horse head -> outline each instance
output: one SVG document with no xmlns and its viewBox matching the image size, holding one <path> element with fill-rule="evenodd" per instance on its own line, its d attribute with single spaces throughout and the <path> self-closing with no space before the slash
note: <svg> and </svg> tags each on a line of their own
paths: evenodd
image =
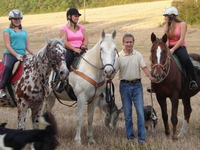
<svg viewBox="0 0 200 150">
<path fill-rule="evenodd" d="M 68 77 L 69 71 L 66 66 L 65 56 L 66 54 L 66 49 L 64 47 L 64 42 L 65 36 L 64 36 L 60 39 L 49 39 L 46 37 L 47 46 L 46 49 L 47 47 L 46 55 L 48 59 L 49 63 L 49 64 L 53 69 L 54 71 L 59 73 L 60 79 L 62 80 L 66 79 L 67 75 Z"/>
<path fill-rule="evenodd" d="M 115 52 L 117 49 L 116 50 L 116 45 L 114 40 L 116 36 L 116 30 L 114 30 L 112 34 L 105 34 L 105 33 L 104 29 L 101 34 L 100 47 L 100 57 L 102 61 L 104 71 L 104 75 L 109 78 L 113 73 L 114 71 L 114 67 L 113 67 L 115 60 Z"/>
<path fill-rule="evenodd" d="M 150 50 L 151 54 L 150 56 L 151 64 L 152 73 L 153 77 L 159 81 L 163 80 L 167 75 L 166 72 L 166 70 L 168 66 L 169 54 L 169 48 L 168 48 L 166 43 L 167 41 L 167 36 L 165 33 L 161 39 L 157 38 L 155 34 L 153 32 L 151 35 L 152 46 Z"/>
</svg>

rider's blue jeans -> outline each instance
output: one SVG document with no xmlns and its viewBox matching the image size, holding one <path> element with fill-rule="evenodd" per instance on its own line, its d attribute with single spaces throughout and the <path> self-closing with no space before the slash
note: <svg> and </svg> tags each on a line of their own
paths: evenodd
<svg viewBox="0 0 200 150">
<path fill-rule="evenodd" d="M 122 102 L 124 113 L 125 123 L 126 131 L 126 135 L 128 139 L 133 138 L 135 138 L 133 127 L 132 114 L 133 110 L 132 109 L 132 104 L 134 104 L 136 111 L 137 115 L 138 141 L 139 142 L 145 141 L 145 135 L 146 137 L 145 131 L 144 112 L 143 104 L 144 106 L 143 97 L 143 91 L 141 82 L 133 83 L 126 83 L 121 81 L 120 84 L 120 91 Z"/>
</svg>

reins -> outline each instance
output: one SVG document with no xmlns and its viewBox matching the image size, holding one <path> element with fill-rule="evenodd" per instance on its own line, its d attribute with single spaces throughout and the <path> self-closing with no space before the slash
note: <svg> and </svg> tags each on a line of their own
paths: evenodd
<svg viewBox="0 0 200 150">
<path fill-rule="evenodd" d="M 106 85 L 106 101 L 109 106 L 110 110 L 110 114 L 112 114 L 112 108 L 114 107 L 115 103 L 115 94 L 114 96 L 115 90 L 114 85 L 112 81 L 113 80 L 107 80 Z"/>
</svg>

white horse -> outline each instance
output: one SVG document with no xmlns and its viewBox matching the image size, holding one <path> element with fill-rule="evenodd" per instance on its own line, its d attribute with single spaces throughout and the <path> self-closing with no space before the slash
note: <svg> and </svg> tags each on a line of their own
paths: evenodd
<svg viewBox="0 0 200 150">
<path fill-rule="evenodd" d="M 113 65 L 115 60 L 116 50 L 116 45 L 114 40 L 116 36 L 116 30 L 111 34 L 105 34 L 104 29 L 101 34 L 101 37 L 98 43 L 91 49 L 86 52 L 80 61 L 77 69 L 69 73 L 69 83 L 73 88 L 75 94 L 77 98 L 77 123 L 75 141 L 79 144 L 81 144 L 81 129 L 83 122 L 83 116 L 86 103 L 88 107 L 87 111 L 88 115 L 87 117 L 88 121 L 88 126 L 87 135 L 89 139 L 89 143 L 95 143 L 93 137 L 92 130 L 93 116 L 96 105 L 98 104 L 99 108 L 105 112 L 106 114 L 104 118 L 104 122 L 108 128 L 110 123 L 113 128 L 115 126 L 118 119 L 118 116 L 120 112 L 115 105 L 112 111 L 113 113 L 108 115 L 110 112 L 109 110 L 103 107 L 109 107 L 103 102 L 99 102 L 99 97 L 105 90 L 105 85 L 106 77 L 110 77 L 114 71 Z M 49 108 L 53 107 L 55 101 L 55 97 L 56 96 L 52 95 L 48 98 L 45 106 L 50 105 Z M 68 95 L 64 92 L 62 93 L 55 93 L 59 98 L 63 100 L 71 101 Z"/>
</svg>

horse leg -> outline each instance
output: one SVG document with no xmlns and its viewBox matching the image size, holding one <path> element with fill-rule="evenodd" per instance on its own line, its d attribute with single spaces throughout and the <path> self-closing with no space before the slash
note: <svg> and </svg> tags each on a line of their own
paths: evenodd
<svg viewBox="0 0 200 150">
<path fill-rule="evenodd" d="M 41 114 L 44 114 L 44 112 L 48 111 L 46 110 L 51 111 L 55 103 L 55 99 L 56 101 L 55 97 L 54 97 L 50 95 L 50 96 L 44 99 L 43 106 L 41 112 Z"/>
<path fill-rule="evenodd" d="M 170 132 L 168 121 L 167 107 L 166 98 L 158 95 L 156 93 L 157 100 L 161 108 L 162 116 L 163 121 L 165 129 L 165 133 L 169 138 Z"/>
<path fill-rule="evenodd" d="M 88 110 L 87 111 L 88 115 L 87 119 L 88 121 L 87 136 L 89 140 L 89 144 L 91 144 L 96 143 L 94 139 L 93 140 L 92 125 L 93 121 L 94 111 L 98 101 L 98 99 L 94 99 L 88 106 Z"/>
<path fill-rule="evenodd" d="M 19 102 L 18 109 L 18 129 L 20 130 L 24 130 L 25 128 L 26 114 L 29 107 L 29 103 L 26 102 L 22 102 L 23 101 L 21 100 L 18 101 L 22 101 L 21 102 L 20 104 Z"/>
<path fill-rule="evenodd" d="M 80 99 L 80 98 L 84 96 L 80 96 L 78 97 L 77 106 L 77 118 L 76 133 L 75 140 L 78 145 L 81 145 L 81 135 L 80 137 L 81 133 L 81 129 L 83 122 L 83 117 L 84 111 L 86 100 Z"/>
<path fill-rule="evenodd" d="M 183 104 L 184 108 L 184 120 L 182 126 L 182 127 L 179 134 L 178 133 L 178 138 L 179 138 L 183 137 L 187 130 L 187 129 L 189 122 L 190 117 L 192 110 L 190 100 L 190 98 L 184 98 L 186 99 L 182 99 Z"/>
<path fill-rule="evenodd" d="M 177 98 L 172 98 L 170 99 L 172 104 L 172 109 L 171 120 L 173 127 L 173 135 L 172 136 L 173 140 L 177 140 L 177 127 L 178 121 L 177 114 L 179 102 L 179 99 Z"/>
<path fill-rule="evenodd" d="M 32 121 L 33 125 L 32 123 L 33 129 L 38 129 L 39 127 L 39 119 L 38 121 L 40 114 L 40 112 L 42 108 L 42 103 L 40 103 L 31 108 L 32 112 Z"/>
</svg>

